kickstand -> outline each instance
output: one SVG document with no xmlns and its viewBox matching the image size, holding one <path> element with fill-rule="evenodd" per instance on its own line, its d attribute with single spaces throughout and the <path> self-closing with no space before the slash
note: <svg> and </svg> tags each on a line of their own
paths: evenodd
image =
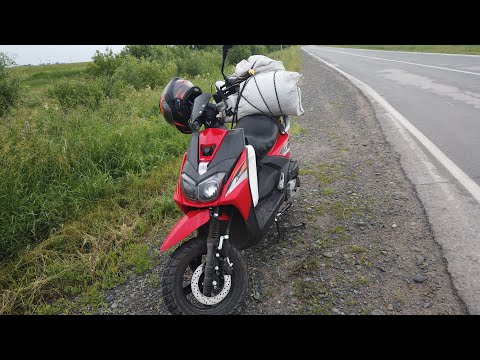
<svg viewBox="0 0 480 360">
<path fill-rule="evenodd" d="M 275 222 L 276 228 L 278 233 L 279 239 L 284 240 L 286 239 L 286 237 L 285 233 L 280 225 L 280 224 L 277 218 L 276 218 L 274 222 Z"/>
</svg>

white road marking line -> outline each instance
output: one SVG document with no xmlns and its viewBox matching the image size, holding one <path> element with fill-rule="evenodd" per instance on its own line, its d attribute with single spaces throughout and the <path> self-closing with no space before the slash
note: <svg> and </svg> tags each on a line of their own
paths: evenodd
<svg viewBox="0 0 480 360">
<path fill-rule="evenodd" d="M 416 63 L 397 60 L 389 59 L 382 58 L 369 56 L 356 54 L 328 49 L 324 48 L 320 48 L 321 50 L 338 53 L 354 56 L 367 58 L 386 61 L 394 62 L 413 65 L 426 67 L 440 69 L 449 71 L 462 73 L 480 76 L 480 73 L 466 71 L 442 67 L 438 66 L 430 65 Z"/>
<path fill-rule="evenodd" d="M 476 200 L 480 203 L 480 186 L 478 185 L 454 163 L 435 145 L 402 115 L 374 90 L 363 82 L 327 62 L 309 51 L 302 48 L 303 51 L 341 73 L 343 75 L 364 92 L 368 94 L 373 99 L 387 111 L 391 117 L 404 126 L 441 164 L 450 172 L 452 176 L 464 186 Z"/>
<path fill-rule="evenodd" d="M 387 53 L 396 53 L 415 54 L 419 54 L 423 55 L 424 54 L 433 55 L 452 56 L 473 57 L 480 57 L 480 55 L 470 54 L 463 54 L 443 53 L 435 53 L 419 51 L 406 51 L 388 50 L 376 49 L 378 50 L 373 49 L 353 48 L 340 48 L 343 49 L 361 50 L 364 51 L 379 51 Z M 324 48 L 323 45 L 322 48 Z"/>
</svg>

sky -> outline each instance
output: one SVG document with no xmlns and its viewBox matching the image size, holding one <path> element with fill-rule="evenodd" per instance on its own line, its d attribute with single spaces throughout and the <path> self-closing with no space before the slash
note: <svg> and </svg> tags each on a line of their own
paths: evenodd
<svg viewBox="0 0 480 360">
<path fill-rule="evenodd" d="M 43 63 L 59 63 L 82 62 L 90 61 L 96 50 L 103 52 L 105 52 L 106 48 L 111 48 L 114 53 L 118 53 L 125 45 L 0 45 L 0 52 L 6 53 L 10 55 L 17 55 L 14 59 L 17 65 L 28 65 L 26 64 L 37 65 Z"/>
</svg>

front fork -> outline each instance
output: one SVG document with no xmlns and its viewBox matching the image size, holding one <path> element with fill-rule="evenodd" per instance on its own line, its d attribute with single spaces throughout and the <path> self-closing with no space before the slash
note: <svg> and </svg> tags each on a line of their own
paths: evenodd
<svg viewBox="0 0 480 360">
<path fill-rule="evenodd" d="M 229 218 L 226 230 L 226 235 L 220 236 L 220 207 L 215 207 L 210 219 L 209 228 L 207 239 L 207 251 L 205 267 L 205 272 L 203 284 L 203 293 L 206 297 L 211 295 L 212 287 L 217 285 L 214 279 L 220 272 L 227 273 L 231 273 L 233 264 L 229 261 L 229 253 L 230 245 L 228 241 L 229 228 L 232 220 L 231 215 Z M 223 250 L 223 260 L 220 256 L 220 250 Z"/>
</svg>

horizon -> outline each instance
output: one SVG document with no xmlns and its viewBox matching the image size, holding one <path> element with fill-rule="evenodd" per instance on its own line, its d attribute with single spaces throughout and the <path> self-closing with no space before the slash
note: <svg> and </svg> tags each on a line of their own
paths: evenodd
<svg viewBox="0 0 480 360">
<path fill-rule="evenodd" d="M 48 65 L 57 64 L 91 62 L 96 50 L 103 52 L 110 48 L 115 53 L 120 52 L 126 45 L 0 45 L 0 51 L 12 57 L 15 62 L 15 66 L 27 66 Z"/>
</svg>

